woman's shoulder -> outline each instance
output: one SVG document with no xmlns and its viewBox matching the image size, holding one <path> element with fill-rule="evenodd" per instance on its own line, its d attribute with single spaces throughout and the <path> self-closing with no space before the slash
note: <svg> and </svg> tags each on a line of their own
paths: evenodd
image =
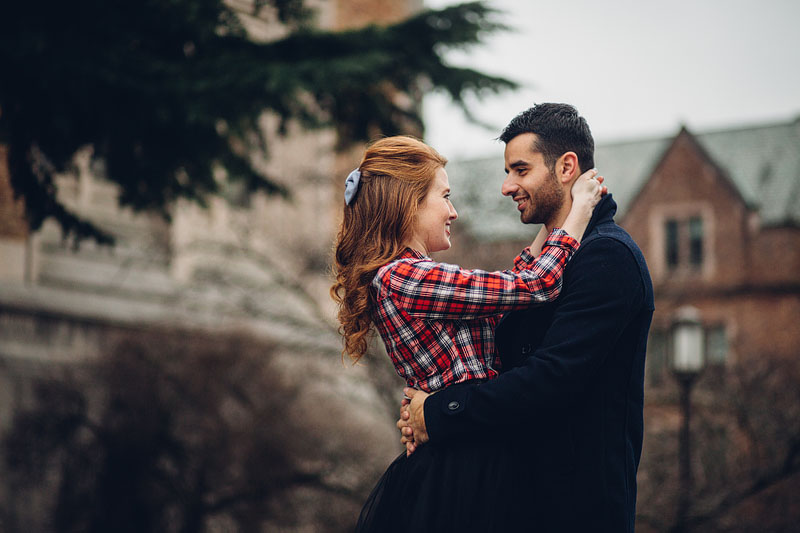
<svg viewBox="0 0 800 533">
<path fill-rule="evenodd" d="M 414 250 L 408 249 L 401 256 L 394 260 L 389 262 L 378 269 L 372 283 L 377 289 L 386 288 L 390 288 L 397 285 L 404 285 L 410 282 L 412 283 L 427 276 L 430 271 L 446 265 L 439 263 L 428 257 Z"/>
<path fill-rule="evenodd" d="M 419 265 L 432 262 L 430 258 L 418 256 L 403 256 L 388 263 L 379 268 L 373 281 L 373 284 L 377 283 L 387 282 L 394 273 L 406 273 L 413 270 Z"/>
</svg>

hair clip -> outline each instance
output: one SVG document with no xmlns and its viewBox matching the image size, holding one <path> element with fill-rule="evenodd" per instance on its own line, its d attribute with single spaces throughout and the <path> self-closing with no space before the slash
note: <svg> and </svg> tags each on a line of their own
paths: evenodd
<svg viewBox="0 0 800 533">
<path fill-rule="evenodd" d="M 356 168 L 349 174 L 346 180 L 345 185 L 345 189 L 344 196 L 346 205 L 350 205 L 354 199 L 357 193 L 359 185 L 361 174 L 360 170 Z"/>
</svg>

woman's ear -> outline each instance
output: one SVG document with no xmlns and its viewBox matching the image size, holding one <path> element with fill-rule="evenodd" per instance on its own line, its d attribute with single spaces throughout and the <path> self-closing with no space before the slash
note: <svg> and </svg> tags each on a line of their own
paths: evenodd
<svg viewBox="0 0 800 533">
<path fill-rule="evenodd" d="M 578 161 L 578 158 L 575 152 L 565 152 L 558 160 L 556 164 L 556 175 L 563 184 L 571 183 L 575 179 L 581 174 Z"/>
</svg>

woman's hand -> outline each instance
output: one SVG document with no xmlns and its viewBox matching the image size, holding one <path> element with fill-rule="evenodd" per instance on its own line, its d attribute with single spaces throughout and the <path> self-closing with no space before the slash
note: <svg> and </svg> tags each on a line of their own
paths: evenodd
<svg viewBox="0 0 800 533">
<path fill-rule="evenodd" d="M 602 185 L 604 178 L 597 175 L 597 169 L 591 169 L 577 178 L 571 190 L 572 198 L 572 207 L 562 227 L 568 234 L 580 242 L 593 213 L 594 208 L 607 191 L 607 187 Z"/>
<path fill-rule="evenodd" d="M 603 186 L 604 176 L 597 176 L 597 169 L 592 169 L 580 175 L 573 185 L 571 192 L 573 200 L 573 210 L 577 204 L 580 207 L 586 207 L 591 211 L 599 202 L 603 195 L 607 193 L 607 187 Z"/>
</svg>

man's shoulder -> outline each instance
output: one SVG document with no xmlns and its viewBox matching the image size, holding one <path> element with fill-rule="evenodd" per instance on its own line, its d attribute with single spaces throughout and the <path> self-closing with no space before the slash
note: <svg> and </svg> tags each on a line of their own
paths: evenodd
<svg viewBox="0 0 800 533">
<path fill-rule="evenodd" d="M 619 241 L 626 245 L 631 245 L 638 248 L 638 246 L 628 232 L 617 224 L 613 220 L 598 225 L 587 235 L 584 238 L 582 244 L 590 242 L 597 239 L 608 238 Z"/>
<path fill-rule="evenodd" d="M 643 289 L 648 305 L 652 307 L 653 292 L 652 283 L 646 261 L 640 248 L 628 232 L 613 222 L 598 225 L 582 240 L 580 248 L 566 268 L 572 265 L 576 269 L 580 269 L 582 264 L 585 268 L 593 268 L 589 265 L 596 265 L 599 255 L 602 263 L 619 267 L 626 262 L 629 266 L 628 271 L 638 272 L 638 279 Z"/>
<path fill-rule="evenodd" d="M 621 251 L 624 246 L 640 264 L 646 268 L 646 263 L 642 252 L 638 245 L 627 231 L 612 221 L 597 226 L 587 235 L 583 238 L 579 251 L 585 254 L 590 253 L 601 253 L 605 251 L 613 252 L 615 249 Z"/>
</svg>

